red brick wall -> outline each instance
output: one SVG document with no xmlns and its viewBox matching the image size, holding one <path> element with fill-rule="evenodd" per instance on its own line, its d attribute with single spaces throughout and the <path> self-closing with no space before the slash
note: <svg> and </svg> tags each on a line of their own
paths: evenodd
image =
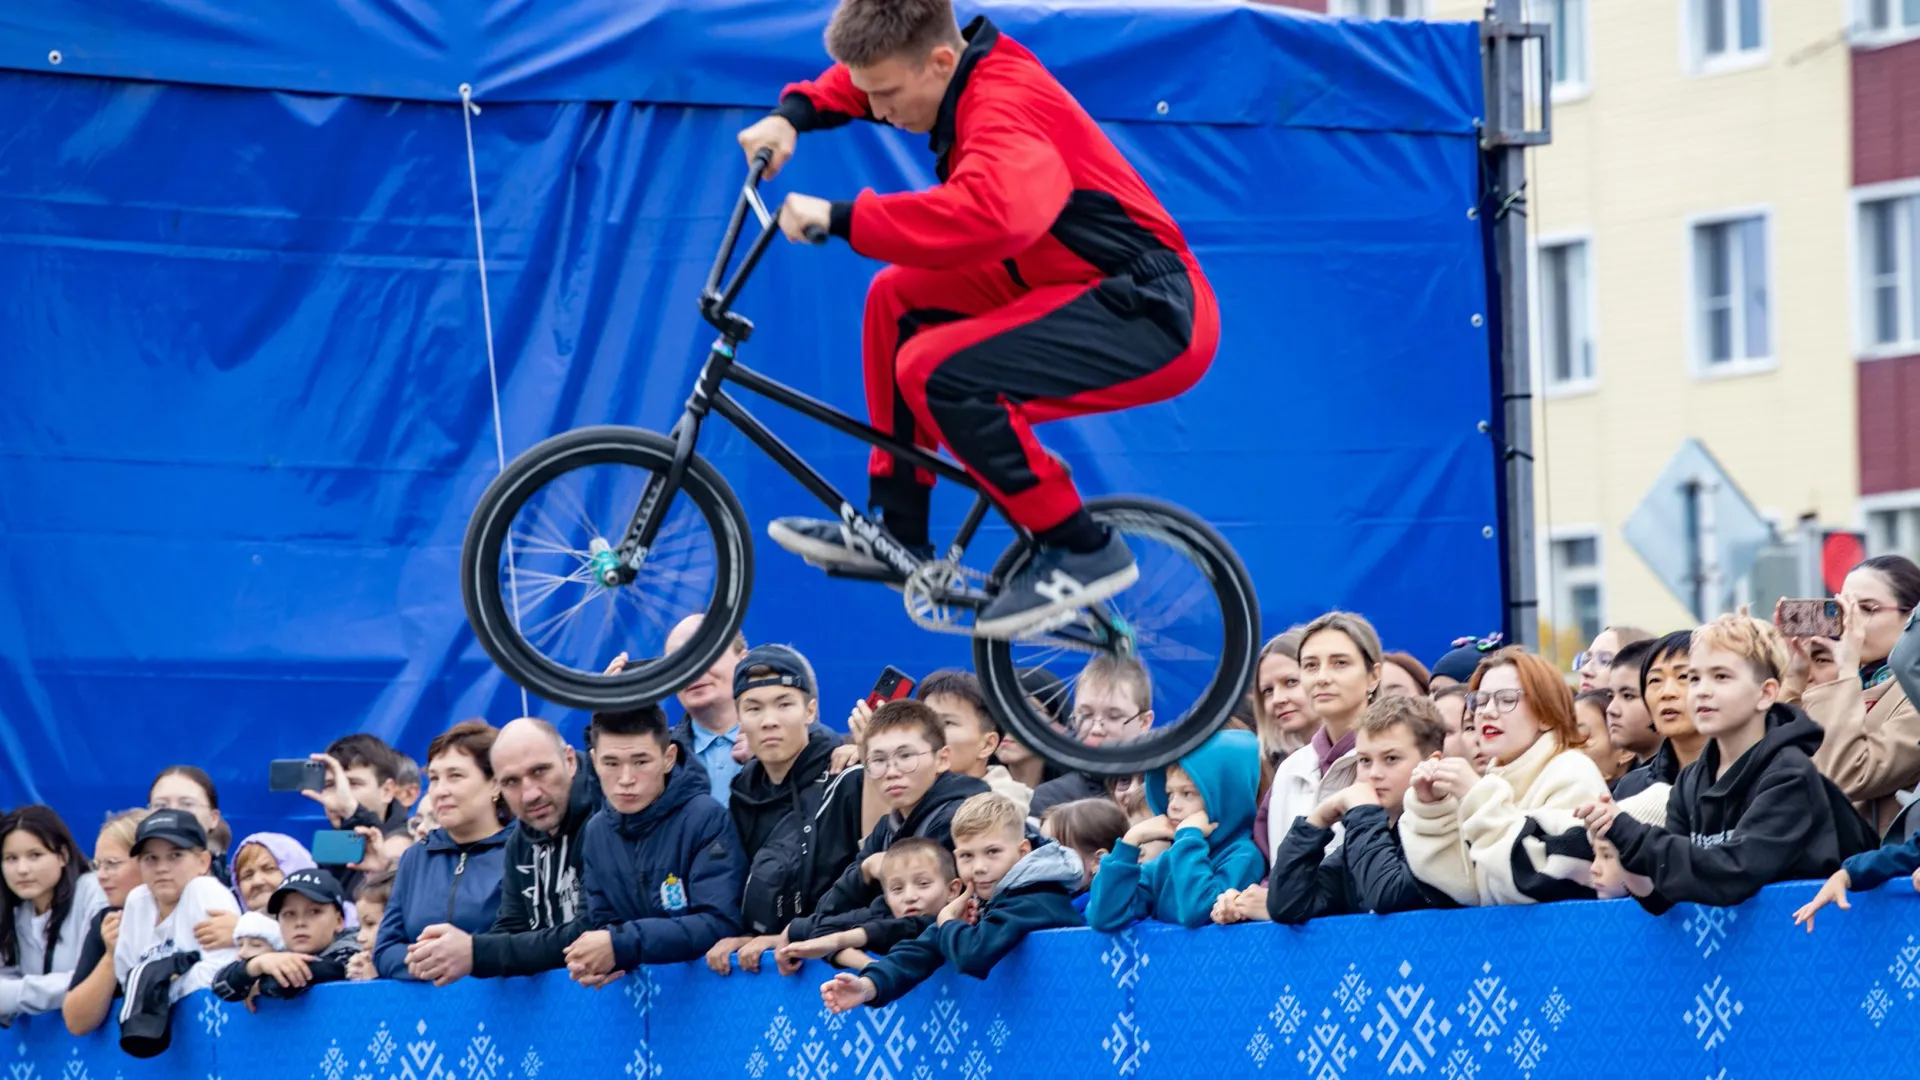
<svg viewBox="0 0 1920 1080">
<path fill-rule="evenodd" d="M 1860 469 L 1860 488 L 1863 495 L 1920 489 L 1920 355 L 1890 359 L 1865 361 L 1858 364 L 1858 393 Z"/>
<path fill-rule="evenodd" d="M 1920 175 L 1920 39 L 1889 47 L 1852 52 L 1853 183 L 1862 185 Z"/>
</svg>

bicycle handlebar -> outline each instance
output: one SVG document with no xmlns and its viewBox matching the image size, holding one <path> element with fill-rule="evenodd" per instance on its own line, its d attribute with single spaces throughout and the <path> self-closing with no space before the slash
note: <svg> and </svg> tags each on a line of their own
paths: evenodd
<svg viewBox="0 0 1920 1080">
<path fill-rule="evenodd" d="M 771 148 L 762 148 L 754 153 L 745 183 L 731 215 L 716 258 L 701 294 L 700 303 L 703 316 L 718 329 L 743 341 L 751 330 L 751 323 L 729 311 L 734 299 L 779 229 L 777 210 L 769 210 L 758 194 L 758 188 L 772 157 Z M 723 275 L 737 245 L 748 209 L 754 212 L 761 225 L 761 230 L 733 276 L 722 285 Z M 804 231 L 805 238 L 815 246 L 825 244 L 829 238 L 827 230 L 809 225 Z"/>
</svg>

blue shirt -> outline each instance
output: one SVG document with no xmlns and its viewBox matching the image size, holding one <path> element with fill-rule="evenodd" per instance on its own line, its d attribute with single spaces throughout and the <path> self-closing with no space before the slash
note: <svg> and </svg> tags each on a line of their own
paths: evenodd
<svg viewBox="0 0 1920 1080">
<path fill-rule="evenodd" d="M 691 727 L 695 753 L 708 773 L 712 798 L 723 806 L 728 806 L 732 780 L 744 767 L 733 759 L 732 754 L 738 734 L 738 725 L 721 734 L 714 734 L 696 722 Z"/>
</svg>

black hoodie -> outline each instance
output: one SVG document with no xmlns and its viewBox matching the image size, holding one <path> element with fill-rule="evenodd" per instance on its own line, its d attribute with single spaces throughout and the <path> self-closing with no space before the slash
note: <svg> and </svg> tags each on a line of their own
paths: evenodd
<svg viewBox="0 0 1920 1080">
<path fill-rule="evenodd" d="M 484 978 L 533 974 L 565 967 L 564 950 L 589 928 L 583 891 L 580 831 L 600 805 L 588 777 L 592 770 L 589 762 L 581 759 L 571 786 L 567 813 L 555 833 L 543 833 L 522 821 L 511 833 L 505 847 L 499 912 L 489 931 L 472 937 L 473 976 Z"/>
<path fill-rule="evenodd" d="M 1678 758 L 1669 741 L 1663 740 L 1655 754 L 1645 762 L 1631 769 L 1611 786 L 1612 797 L 1617 801 L 1639 794 L 1658 784 L 1671 784 L 1675 782 L 1681 767 Z"/>
<path fill-rule="evenodd" d="M 897 812 L 889 812 L 875 825 L 851 863 L 814 908 L 817 915 L 834 915 L 860 908 L 876 907 L 876 915 L 885 915 L 884 890 L 863 877 L 861 866 L 868 857 L 886 851 L 896 838 L 917 837 L 934 840 L 950 850 L 953 845 L 950 830 L 952 817 L 962 802 L 971 797 L 992 790 L 984 780 L 954 772 L 945 772 L 937 776 L 924 795 L 903 820 Z"/>
<path fill-rule="evenodd" d="M 807 743 L 784 778 L 776 785 L 758 759 L 750 761 L 732 781 L 729 808 L 750 864 L 741 904 L 742 933 L 761 935 L 780 933 L 796 916 L 807 914 L 847 867 L 861 843 L 860 824 L 864 769 L 856 765 L 834 776 L 828 772 L 833 751 L 840 741 L 835 734 L 817 725 L 810 730 Z"/>
<path fill-rule="evenodd" d="M 1316 917 L 1367 912 L 1378 914 L 1458 906 L 1449 896 L 1418 881 L 1407 862 L 1397 829 L 1383 807 L 1360 804 L 1343 815 L 1344 839 L 1341 847 L 1327 855 L 1334 831 L 1309 824 L 1305 816 L 1297 818 L 1279 847 L 1270 873 L 1267 907 L 1274 922 L 1298 925 Z"/>
<path fill-rule="evenodd" d="M 1681 901 L 1732 907 L 1752 897 L 1765 885 L 1790 880 L 1824 879 L 1837 870 L 1844 859 L 1872 847 L 1876 839 L 1841 791 L 1817 771 L 1810 759 L 1822 742 L 1823 730 L 1798 707 L 1776 703 L 1767 715 L 1765 735 L 1718 777 L 1719 743 L 1711 740 L 1699 759 L 1679 772 L 1669 797 L 1665 829 L 1647 825 L 1625 815 L 1617 816 L 1608 833 L 1628 871 L 1650 878 L 1654 892 L 1640 901 L 1649 911 L 1659 915 Z"/>
<path fill-rule="evenodd" d="M 285 999 L 297 998 L 313 985 L 346 980 L 348 962 L 358 950 L 356 930 L 343 930 L 320 953 L 311 955 L 308 964 L 310 979 L 304 986 L 290 986 L 269 975 L 253 976 L 247 970 L 249 961 L 236 959 L 219 972 L 211 987 L 216 996 L 228 1001 L 241 1002 L 247 1000 L 257 983 L 261 996 Z"/>
</svg>

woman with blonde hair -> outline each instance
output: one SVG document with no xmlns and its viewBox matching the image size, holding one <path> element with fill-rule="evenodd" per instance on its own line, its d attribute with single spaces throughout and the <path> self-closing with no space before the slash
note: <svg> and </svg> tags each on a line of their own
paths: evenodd
<svg viewBox="0 0 1920 1080">
<path fill-rule="evenodd" d="M 1608 795 L 1607 785 L 1595 763 L 1583 751 L 1570 688 L 1550 663 L 1515 646 L 1487 657 L 1473 674 L 1467 712 L 1491 761 L 1482 777 L 1461 757 L 1423 762 L 1415 770 L 1399 827 L 1408 862 L 1416 878 L 1469 907 L 1594 897 L 1591 881 L 1593 850 L 1576 810 Z"/>
</svg>

